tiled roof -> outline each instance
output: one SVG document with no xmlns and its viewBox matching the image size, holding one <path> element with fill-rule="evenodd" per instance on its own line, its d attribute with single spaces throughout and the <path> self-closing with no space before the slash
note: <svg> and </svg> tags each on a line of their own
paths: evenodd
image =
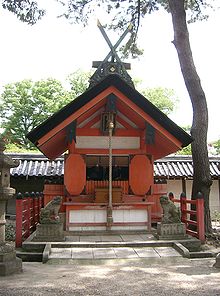
<svg viewBox="0 0 220 296">
<path fill-rule="evenodd" d="M 48 160 L 44 155 L 40 154 L 21 154 L 19 153 L 13 154 L 7 153 L 14 159 L 20 159 L 20 165 L 16 168 L 11 169 L 11 176 L 30 177 L 34 176 L 43 177 L 50 177 L 63 176 L 64 172 L 64 158 L 63 156 L 53 161 Z M 188 178 L 192 178 L 193 174 L 193 165 L 191 156 L 171 156 L 158 160 L 154 162 L 154 176 L 157 178 Z M 220 178 L 220 156 L 215 157 L 210 157 L 210 171 L 212 178 Z"/>
</svg>

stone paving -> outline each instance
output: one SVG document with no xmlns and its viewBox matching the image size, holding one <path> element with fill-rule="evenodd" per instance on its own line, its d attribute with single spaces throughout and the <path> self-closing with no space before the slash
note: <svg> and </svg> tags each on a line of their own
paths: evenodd
<svg viewBox="0 0 220 296">
<path fill-rule="evenodd" d="M 115 259 L 148 258 L 178 257 L 182 257 L 178 252 L 171 247 L 144 247 L 140 248 L 122 247 L 117 248 L 52 248 L 51 255 L 50 253 L 49 259 Z"/>
<path fill-rule="evenodd" d="M 66 236 L 65 241 L 70 242 L 127 242 L 132 241 L 130 242 L 137 241 L 144 241 L 155 240 L 155 237 L 150 233 L 141 233 L 139 234 L 122 234 L 102 235 L 70 235 Z"/>
<path fill-rule="evenodd" d="M 95 247 L 87 247 L 55 248 L 55 247 L 51 249 L 51 253 L 48 259 L 129 259 L 152 258 L 177 257 L 182 257 L 176 250 L 171 247 L 126 247 L 122 246 L 116 247 L 105 247 L 100 245 Z M 99 243 L 104 242 L 141 242 L 153 240 L 156 238 L 151 234 L 124 234 L 116 235 L 88 235 L 87 236 L 81 235 L 67 236 L 66 239 L 67 242 L 89 242 L 87 243 L 95 242 Z"/>
</svg>

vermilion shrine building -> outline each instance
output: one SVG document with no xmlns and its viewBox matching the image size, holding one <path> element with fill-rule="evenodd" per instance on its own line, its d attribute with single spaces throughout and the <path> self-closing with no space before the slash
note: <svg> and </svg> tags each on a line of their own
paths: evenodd
<svg viewBox="0 0 220 296">
<path fill-rule="evenodd" d="M 61 195 L 63 199 L 61 211 L 65 217 L 66 230 L 73 231 L 100 230 L 137 230 L 150 229 L 151 222 L 159 220 L 161 213 L 159 198 L 165 191 L 162 184 L 154 184 L 153 173 L 153 161 L 175 152 L 191 143 L 192 138 L 165 115 L 134 88 L 133 84 L 122 63 L 114 62 L 105 62 L 100 65 L 95 73 L 91 78 L 88 90 L 67 105 L 29 133 L 28 137 L 46 157 L 52 160 L 65 153 L 64 176 L 64 185 L 58 185 L 46 184 L 44 189 L 45 203 L 57 195 Z"/>
</svg>

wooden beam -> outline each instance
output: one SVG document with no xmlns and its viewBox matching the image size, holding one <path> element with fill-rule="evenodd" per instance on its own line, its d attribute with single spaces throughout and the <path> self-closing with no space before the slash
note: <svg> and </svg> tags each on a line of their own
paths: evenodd
<svg viewBox="0 0 220 296">
<path fill-rule="evenodd" d="M 127 129 L 117 128 L 114 135 L 115 137 L 120 136 L 120 137 L 123 136 L 129 137 L 141 136 L 141 130 L 136 129 L 132 128 L 131 129 Z M 101 136 L 101 133 L 99 128 L 86 128 L 82 127 L 84 128 L 78 128 L 76 134 L 78 136 Z"/>
<path fill-rule="evenodd" d="M 117 114 L 116 121 L 117 122 L 118 122 L 127 129 L 133 129 L 133 126 L 132 126 L 118 115 Z"/>
<path fill-rule="evenodd" d="M 99 149 L 91 148 L 87 149 L 81 148 L 76 148 L 75 151 L 76 153 L 81 154 L 85 154 L 104 155 L 108 155 L 109 151 L 108 149 Z M 143 154 L 143 151 L 140 149 L 113 149 L 113 155 L 128 155 Z"/>
<path fill-rule="evenodd" d="M 92 67 L 95 68 L 97 68 L 101 66 L 102 63 L 103 65 L 103 61 L 93 61 L 92 63 Z M 131 68 L 131 64 L 129 63 L 123 63 L 125 62 L 122 63 L 126 70 L 130 70 Z"/>
<path fill-rule="evenodd" d="M 101 114 L 98 115 L 90 120 L 90 121 L 83 126 L 83 128 L 88 129 L 86 128 L 90 128 L 95 124 L 101 120 Z"/>
</svg>

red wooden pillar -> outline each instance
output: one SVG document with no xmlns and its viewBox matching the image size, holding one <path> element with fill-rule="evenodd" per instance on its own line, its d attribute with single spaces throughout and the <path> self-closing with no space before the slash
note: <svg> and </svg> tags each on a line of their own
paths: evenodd
<svg viewBox="0 0 220 296">
<path fill-rule="evenodd" d="M 39 192 L 38 193 L 37 191 L 35 196 L 33 196 L 33 226 L 35 227 L 37 225 L 38 221 L 38 201 L 40 197 Z"/>
<path fill-rule="evenodd" d="M 22 243 L 22 230 L 23 212 L 23 197 L 21 193 L 18 193 L 16 197 L 16 247 L 21 247 Z"/>
<path fill-rule="evenodd" d="M 204 198 L 202 194 L 202 193 L 199 192 L 197 195 L 196 203 L 197 219 L 197 229 L 199 241 L 200 240 L 204 242 L 205 240 L 205 233 L 204 216 Z"/>
<path fill-rule="evenodd" d="M 26 237 L 29 237 L 30 235 L 31 218 L 31 208 L 32 204 L 31 206 L 32 199 L 30 195 L 30 194 L 26 193 L 24 194 L 29 196 L 26 196 L 27 200 L 26 216 Z M 33 195 L 33 191 L 31 194 L 32 195 Z"/>
<path fill-rule="evenodd" d="M 32 231 L 34 226 L 34 199 L 36 198 L 36 194 L 32 192 L 30 195 L 29 205 L 30 209 L 30 231 Z"/>
<path fill-rule="evenodd" d="M 40 209 L 43 207 L 44 203 L 44 195 L 42 191 L 41 193 L 40 196 L 41 194 L 40 205 Z"/>
<path fill-rule="evenodd" d="M 187 212 L 186 214 L 187 206 L 186 199 L 186 195 L 183 191 L 183 193 L 181 193 L 180 198 L 180 202 L 181 216 L 181 220 L 184 224 L 185 222 L 186 228 L 187 226 L 187 221 L 186 223 L 187 217 Z"/>
<path fill-rule="evenodd" d="M 38 213 L 37 218 L 39 223 L 40 217 L 40 213 L 42 206 L 43 208 L 44 202 L 44 196 L 43 192 L 41 192 L 38 200 Z"/>
</svg>

